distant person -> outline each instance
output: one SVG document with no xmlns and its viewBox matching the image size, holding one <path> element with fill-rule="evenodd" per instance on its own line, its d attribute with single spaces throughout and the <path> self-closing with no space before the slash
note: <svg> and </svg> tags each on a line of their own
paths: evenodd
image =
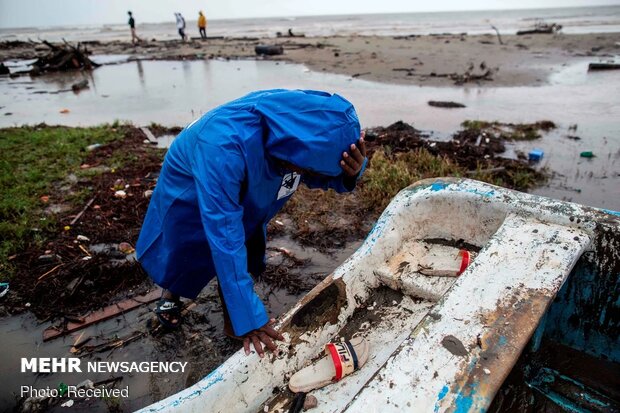
<svg viewBox="0 0 620 413">
<path fill-rule="evenodd" d="M 205 40 L 207 38 L 206 31 L 207 21 L 202 11 L 199 11 L 198 26 L 201 38 L 201 39 Z"/>
<path fill-rule="evenodd" d="M 137 36 L 135 28 L 135 21 L 134 19 L 131 11 L 126 12 L 128 13 L 129 17 L 128 24 L 130 28 L 132 40 L 132 44 L 135 44 L 141 42 L 142 40 Z"/>
<path fill-rule="evenodd" d="M 178 13 L 175 13 L 176 23 L 176 27 L 177 25 L 178 32 L 182 39 L 182 41 L 186 41 L 187 37 L 185 33 L 185 29 L 186 25 L 185 20 L 181 14 L 181 13 L 176 12 Z"/>
</svg>

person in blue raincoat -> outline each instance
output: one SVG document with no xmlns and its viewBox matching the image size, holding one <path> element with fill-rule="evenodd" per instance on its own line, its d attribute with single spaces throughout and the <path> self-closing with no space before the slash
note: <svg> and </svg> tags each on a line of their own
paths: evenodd
<svg viewBox="0 0 620 413">
<path fill-rule="evenodd" d="M 283 340 L 282 336 L 274 329 L 263 304 L 255 292 L 251 274 L 258 275 L 265 269 L 264 261 L 267 224 L 293 194 L 300 183 L 312 188 L 334 189 L 338 192 L 352 191 L 366 164 L 366 150 L 357 115 L 353 105 L 339 95 L 307 90 L 267 90 L 254 92 L 212 110 L 185 128 L 174 141 L 167 153 L 137 243 L 137 256 L 143 267 L 154 281 L 165 290 L 155 310 L 160 321 L 165 327 L 175 328 L 181 321 L 181 297 L 195 298 L 209 281 L 217 277 L 225 320 L 225 333 L 243 339 L 246 354 L 250 353 L 251 342 L 260 356 L 264 356 L 263 345 L 273 351 L 276 347 L 272 340 Z"/>
</svg>

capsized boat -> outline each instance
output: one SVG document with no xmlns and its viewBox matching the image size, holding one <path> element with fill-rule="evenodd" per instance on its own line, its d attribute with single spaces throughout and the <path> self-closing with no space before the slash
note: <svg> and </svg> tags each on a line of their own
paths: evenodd
<svg viewBox="0 0 620 413">
<path fill-rule="evenodd" d="M 196 384 L 140 411 L 145 412 L 235 412 L 287 411 L 294 395 L 286 389 L 289 376 L 321 356 L 325 343 L 361 334 L 370 345 L 370 355 L 363 368 L 340 381 L 311 393 L 319 400 L 315 412 L 403 411 L 430 412 L 510 411 L 536 411 L 537 406 L 553 406 L 560 411 L 617 411 L 620 349 L 620 214 L 501 188 L 472 180 L 446 178 L 421 181 L 401 191 L 388 206 L 359 250 L 280 318 L 277 324 L 287 339 L 280 354 L 261 359 L 254 353 L 247 358 L 241 350 Z M 605 384 L 568 369 L 564 357 L 542 357 L 543 353 L 562 354 L 582 354 L 585 361 L 606 371 Z M 436 267 L 465 252 L 471 253 L 472 261 L 457 277 Z"/>
</svg>

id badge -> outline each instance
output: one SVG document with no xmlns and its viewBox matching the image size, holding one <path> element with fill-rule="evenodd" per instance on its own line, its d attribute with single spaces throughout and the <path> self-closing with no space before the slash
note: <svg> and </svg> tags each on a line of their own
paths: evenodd
<svg viewBox="0 0 620 413">
<path fill-rule="evenodd" d="M 278 192 L 277 200 L 287 197 L 293 194 L 297 188 L 301 179 L 301 175 L 295 172 L 284 174 L 281 184 L 280 188 Z"/>
</svg>

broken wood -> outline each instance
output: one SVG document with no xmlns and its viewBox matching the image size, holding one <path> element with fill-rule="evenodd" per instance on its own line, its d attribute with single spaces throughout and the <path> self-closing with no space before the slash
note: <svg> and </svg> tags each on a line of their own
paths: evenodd
<svg viewBox="0 0 620 413">
<path fill-rule="evenodd" d="M 63 265 L 65 264 L 58 264 L 53 268 L 42 275 L 37 279 L 37 283 L 47 276 L 52 273 Z"/>
<path fill-rule="evenodd" d="M 71 226 L 75 224 L 81 217 L 94 201 L 96 197 L 94 197 L 90 199 L 84 207 L 74 218 L 70 223 L 69 225 Z"/>
<path fill-rule="evenodd" d="M 98 353 L 122 347 L 143 337 L 147 333 L 140 331 L 131 334 L 127 336 L 120 338 L 113 339 L 107 342 L 95 345 L 85 346 L 82 347 L 79 352 Z"/>
<path fill-rule="evenodd" d="M 541 34 L 552 34 L 558 32 L 562 29 L 562 25 L 554 23 L 550 24 L 540 22 L 535 24 L 534 28 L 532 29 L 517 31 L 517 35 Z"/>
<path fill-rule="evenodd" d="M 82 47 L 80 43 L 74 46 L 63 40 L 64 45 L 56 45 L 44 40 L 41 42 L 50 49 L 46 55 L 39 57 L 33 64 L 29 74 L 36 75 L 47 72 L 65 71 L 72 70 L 91 70 L 101 65 L 90 60 L 88 56 L 89 53 L 86 47 Z"/>
<path fill-rule="evenodd" d="M 428 105 L 430 106 L 444 108 L 464 108 L 467 107 L 463 104 L 457 102 L 449 101 L 428 101 Z"/>
<path fill-rule="evenodd" d="M 616 70 L 620 69 L 620 64 L 618 63 L 590 63 L 588 67 L 588 71 L 593 71 L 612 70 Z"/>
<path fill-rule="evenodd" d="M 491 25 L 491 28 L 496 32 L 498 39 L 500 45 L 504 45 L 503 44 L 499 30 L 493 25 Z"/>
<path fill-rule="evenodd" d="M 162 290 L 158 288 L 144 295 L 126 299 L 120 302 L 106 307 L 98 311 L 91 313 L 84 317 L 82 323 L 68 322 L 65 328 L 61 328 L 53 326 L 46 329 L 43 333 L 43 341 L 47 341 L 84 328 L 96 323 L 101 322 L 129 311 L 141 306 L 155 301 L 161 297 Z"/>
<path fill-rule="evenodd" d="M 140 127 L 140 129 L 145 136 L 147 140 L 152 143 L 157 143 L 156 137 L 153 134 L 147 127 Z"/>
</svg>

